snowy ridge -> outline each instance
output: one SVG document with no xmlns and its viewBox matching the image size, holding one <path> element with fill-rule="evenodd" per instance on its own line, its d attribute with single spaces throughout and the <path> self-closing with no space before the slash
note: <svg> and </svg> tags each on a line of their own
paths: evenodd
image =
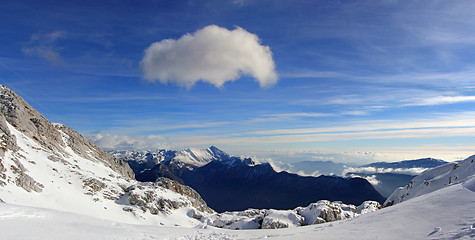
<svg viewBox="0 0 475 240">
<path fill-rule="evenodd" d="M 407 186 L 396 189 L 385 202 L 383 206 L 388 206 L 402 202 L 412 198 L 420 196 L 457 183 L 465 182 L 475 177 L 475 155 L 461 161 L 451 162 L 444 165 L 427 170 L 422 173 L 411 180 Z"/>
<path fill-rule="evenodd" d="M 197 219 L 204 214 L 213 212 L 193 189 L 172 181 L 159 181 L 155 183 L 143 184 L 133 180 L 134 174 L 127 164 L 111 156 L 91 143 L 74 130 L 62 124 L 52 124 L 17 95 L 7 88 L 2 86 L 0 97 L 0 201 L 5 203 L 59 210 L 127 223 L 153 224 L 195 226 L 200 223 Z"/>
<path fill-rule="evenodd" d="M 19 150 L 15 152 L 7 150 L 1 161 L 4 168 L 0 191 L 0 197 L 4 202 L 9 203 L 74 212 L 80 214 L 87 213 L 92 216 L 121 222 L 151 224 L 156 225 L 161 223 L 171 225 L 180 224 L 193 226 L 200 222 L 192 219 L 187 220 L 187 212 L 194 211 L 192 200 L 185 196 L 171 190 L 154 185 L 144 185 L 122 176 L 105 165 L 85 159 L 77 154 L 69 147 L 63 148 L 67 155 L 60 158 L 43 149 L 40 145 L 30 139 L 7 123 L 13 136 L 17 139 Z M 30 180 L 24 186 L 20 185 L 17 168 L 23 168 Z M 170 217 L 166 215 L 181 215 L 173 211 L 182 207 L 186 209 L 182 217 Z M 160 206 L 156 204 L 159 200 L 170 205 Z M 140 199 L 151 199 L 155 201 L 145 202 Z"/>
<path fill-rule="evenodd" d="M 200 167 L 205 165 L 210 162 L 217 159 L 213 152 L 208 148 L 204 149 L 200 148 L 193 148 L 189 149 L 183 150 L 177 153 L 175 158 L 171 159 L 170 161 L 180 167 L 186 166 L 191 169 L 196 167 Z"/>
<path fill-rule="evenodd" d="M 226 153 L 215 147 L 213 146 L 207 148 L 192 148 L 179 151 L 167 150 L 162 149 L 158 150 L 145 150 L 141 151 L 125 150 L 109 150 L 110 154 L 119 159 L 135 165 L 141 164 L 143 165 L 148 163 L 152 166 L 159 163 L 176 166 L 178 168 L 186 168 L 191 170 L 205 165 L 212 161 L 229 162 L 231 165 L 233 161 L 240 160 L 240 158 L 231 157 Z"/>
</svg>

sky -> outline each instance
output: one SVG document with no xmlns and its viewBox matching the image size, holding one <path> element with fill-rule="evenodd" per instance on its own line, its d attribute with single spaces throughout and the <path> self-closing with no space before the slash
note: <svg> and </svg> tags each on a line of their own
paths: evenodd
<svg viewBox="0 0 475 240">
<path fill-rule="evenodd" d="M 123 1 L 5 1 L 0 7 L 0 82 L 14 90 L 52 122 L 65 123 L 104 148 L 175 149 L 215 146 L 233 155 L 250 156 L 262 161 L 289 162 L 308 160 L 328 160 L 339 162 L 366 163 L 376 161 L 394 161 L 430 157 L 453 161 L 475 155 L 475 1 L 448 1 L 426 0 L 417 1 L 377 0 L 371 1 L 311 1 L 255 0 L 165 1 L 161 0 Z"/>
</svg>

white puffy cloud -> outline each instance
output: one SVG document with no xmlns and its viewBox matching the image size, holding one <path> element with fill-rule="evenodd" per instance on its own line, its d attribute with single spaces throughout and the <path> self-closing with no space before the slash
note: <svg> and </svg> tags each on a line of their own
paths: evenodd
<svg viewBox="0 0 475 240">
<path fill-rule="evenodd" d="M 199 81 L 207 82 L 221 88 L 225 82 L 237 80 L 242 75 L 249 75 L 254 77 L 259 83 L 261 87 L 267 87 L 276 83 L 278 78 L 275 69 L 275 64 L 269 47 L 261 45 L 258 36 L 238 27 L 233 30 L 229 30 L 215 25 L 210 25 L 195 32 L 186 34 L 176 40 L 172 39 L 167 39 L 154 43 L 145 50 L 145 55 L 140 64 L 144 73 L 144 78 L 150 81 L 159 81 L 162 83 L 172 83 L 189 88 Z"/>
</svg>

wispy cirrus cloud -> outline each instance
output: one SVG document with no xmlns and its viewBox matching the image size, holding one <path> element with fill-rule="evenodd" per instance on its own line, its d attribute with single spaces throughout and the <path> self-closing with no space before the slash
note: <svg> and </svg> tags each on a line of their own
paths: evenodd
<svg viewBox="0 0 475 240">
<path fill-rule="evenodd" d="M 453 117 L 447 116 L 434 116 L 430 119 L 419 119 L 397 120 L 381 120 L 355 121 L 350 124 L 332 127 L 308 128 L 280 129 L 267 130 L 250 132 L 247 134 L 258 135 L 279 135 L 283 134 L 287 135 L 291 134 L 332 133 L 347 133 L 370 132 L 376 132 L 400 130 L 415 130 L 434 129 L 465 128 L 470 128 L 475 127 L 475 112 L 461 112 L 456 115 L 465 116 L 462 118 L 454 119 Z"/>
<path fill-rule="evenodd" d="M 469 19 L 475 16 L 475 4 L 470 1 L 447 2 L 441 1 L 422 1 L 409 4 L 404 8 L 393 15 L 394 18 L 404 29 L 420 39 L 421 43 L 428 44 L 461 44 L 463 43 L 473 45 L 475 38 L 474 34 L 465 30 L 475 28 L 475 23 Z"/>
<path fill-rule="evenodd" d="M 425 106 L 440 105 L 451 104 L 469 102 L 475 102 L 475 96 L 436 96 L 438 97 L 422 98 L 415 98 L 410 100 L 411 103 L 406 104 L 403 106 Z"/>
<path fill-rule="evenodd" d="M 56 64 L 64 64 L 65 62 L 59 52 L 61 49 L 61 47 L 56 46 L 56 42 L 66 36 L 65 32 L 58 31 L 53 32 L 45 34 L 41 33 L 35 34 L 31 36 L 30 40 L 22 50 L 23 53 L 30 56 L 34 56 L 43 58 L 51 63 Z"/>
<path fill-rule="evenodd" d="M 325 71 L 319 71 L 302 69 L 297 71 L 292 72 L 282 73 L 281 76 L 283 78 L 349 78 L 353 77 L 351 75 L 339 72 Z"/>
<path fill-rule="evenodd" d="M 293 119 L 310 118 L 318 118 L 329 117 L 334 116 L 334 114 L 328 113 L 306 112 L 299 112 L 297 113 L 285 113 L 267 114 L 261 115 L 258 117 L 249 120 L 243 122 L 247 124 L 253 123 L 272 122 L 288 121 Z"/>
<path fill-rule="evenodd" d="M 324 117 L 333 116 L 333 114 L 325 113 L 306 112 L 302 112 L 298 113 L 289 113 L 273 114 L 265 115 L 263 116 L 287 118 L 300 117 Z"/>
<path fill-rule="evenodd" d="M 208 139 L 199 138 L 195 141 L 192 141 L 193 137 L 189 137 L 189 144 L 197 144 L 201 141 L 213 142 L 225 144 L 248 145 L 290 144 L 301 143 L 310 143 L 334 141 L 351 141 L 369 139 L 384 139 L 393 140 L 397 139 L 424 138 L 450 137 L 471 136 L 475 135 L 475 127 L 470 127 L 468 128 L 443 128 L 421 129 L 403 129 L 391 130 L 369 131 L 327 133 L 329 132 L 319 133 L 307 133 L 297 134 L 275 135 L 270 136 L 260 135 L 225 138 L 218 136 L 207 137 Z"/>
</svg>

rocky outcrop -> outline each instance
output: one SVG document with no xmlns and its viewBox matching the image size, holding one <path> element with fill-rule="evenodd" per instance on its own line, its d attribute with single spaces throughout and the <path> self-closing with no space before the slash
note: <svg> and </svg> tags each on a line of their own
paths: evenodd
<svg viewBox="0 0 475 240">
<path fill-rule="evenodd" d="M 188 187 L 168 179 L 161 179 L 154 183 L 145 183 L 133 185 L 127 188 L 125 196 L 129 204 L 139 207 L 143 212 L 149 212 L 154 215 L 158 214 L 159 212 L 170 213 L 174 210 L 180 208 L 188 207 L 196 209 L 197 211 L 191 210 L 190 217 L 201 219 L 203 215 L 199 212 L 208 213 L 215 213 L 214 210 L 210 209 L 196 191 Z M 133 209 L 125 206 L 124 211 L 133 211 Z M 175 193 L 175 195 L 168 194 L 163 190 L 168 190 L 171 192 Z"/>
<path fill-rule="evenodd" d="M 195 190 L 188 186 L 179 183 L 170 179 L 166 178 L 159 178 L 155 183 L 159 186 L 185 196 L 189 197 L 191 201 L 191 206 L 195 208 L 200 211 L 210 213 L 214 213 L 215 211 L 207 206 L 206 202 L 202 199 L 198 192 L 195 191 Z"/>
<path fill-rule="evenodd" d="M 264 215 L 263 218 L 261 226 L 262 229 L 270 229 L 287 228 L 295 226 L 300 226 L 304 225 L 305 221 L 304 217 L 298 214 L 298 212 L 290 210 L 267 210 Z"/>
<path fill-rule="evenodd" d="M 15 159 L 14 161 L 13 159 L 14 165 L 9 166 L 11 167 L 12 173 L 16 175 L 15 182 L 17 186 L 21 187 L 28 192 L 34 191 L 37 192 L 41 192 L 44 186 L 40 183 L 36 181 L 26 173 L 27 171 L 24 167 L 19 161 Z"/>
<path fill-rule="evenodd" d="M 39 113 L 18 95 L 4 86 L 0 85 L 0 110 L 2 114 L 0 126 L 3 133 L 9 136 L 9 132 L 4 121 L 8 122 L 10 124 L 28 137 L 33 139 L 47 149 L 57 151 L 63 151 L 59 146 L 64 146 L 61 134 L 55 130 L 53 125 L 49 123 L 47 119 Z M 16 142 L 12 139 L 7 139 L 7 143 Z M 13 150 L 15 149 L 9 148 L 9 149 Z"/>
<path fill-rule="evenodd" d="M 244 211 L 228 212 L 214 214 L 209 216 L 202 220 L 206 224 L 221 228 L 234 229 L 268 229 L 285 228 L 325 223 L 352 218 L 356 216 L 381 209 L 381 204 L 375 201 L 367 201 L 358 206 L 343 203 L 338 201 L 332 202 L 326 200 L 322 200 L 304 207 L 300 207 L 292 210 L 269 210 L 249 209 Z"/>
</svg>

